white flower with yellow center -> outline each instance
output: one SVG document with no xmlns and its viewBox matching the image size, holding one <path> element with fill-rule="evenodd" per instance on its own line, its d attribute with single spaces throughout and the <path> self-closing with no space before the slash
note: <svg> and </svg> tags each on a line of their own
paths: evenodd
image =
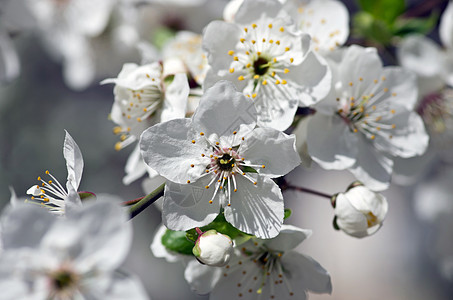
<svg viewBox="0 0 453 300">
<path fill-rule="evenodd" d="M 311 231 L 284 224 L 280 233 L 276 238 L 268 240 L 261 240 L 255 239 L 239 246 L 229 263 L 223 268 L 202 265 L 195 261 L 189 262 L 185 272 L 185 278 L 196 292 L 200 294 L 209 294 L 209 300 L 238 299 L 307 299 L 307 292 L 322 293 L 331 293 L 332 289 L 330 277 L 326 270 L 312 258 L 292 250 L 311 235 Z"/>
<path fill-rule="evenodd" d="M 167 121 L 176 118 L 181 118 L 185 117 L 187 104 L 187 98 L 189 94 L 189 86 L 186 74 L 182 73 L 164 75 L 163 65 L 157 62 L 141 66 L 131 63 L 124 64 L 122 69 L 117 78 L 104 80 L 101 84 L 110 83 L 115 83 L 114 91 L 115 99 L 110 116 L 113 121 L 118 125 L 113 130 L 115 134 L 120 136 L 120 141 L 116 143 L 115 149 L 119 150 L 135 142 L 143 131 L 149 127 L 157 123 Z M 123 179 L 124 184 L 128 184 L 141 177 L 147 172 L 154 178 L 157 174 L 145 165 L 141 157 L 138 144 L 129 158 L 125 168 L 127 174 Z"/>
<path fill-rule="evenodd" d="M 298 31 L 287 13 L 282 10 L 282 5 L 276 1 L 244 1 L 235 16 L 235 23 L 229 23 L 221 21 L 213 21 L 206 27 L 203 37 L 203 46 L 208 55 L 208 61 L 211 68 L 205 81 L 205 86 L 209 87 L 219 79 L 226 79 L 232 81 L 240 92 L 254 100 L 258 113 L 258 125 L 283 130 L 290 126 L 298 106 L 309 106 L 321 100 L 330 90 L 331 74 L 324 60 L 311 51 L 311 43 L 309 35 Z"/>
<path fill-rule="evenodd" d="M 40 184 L 32 186 L 26 193 L 32 195 L 31 197 L 32 203 L 38 203 L 44 206 L 52 213 L 60 216 L 64 215 L 67 210 L 72 208 L 81 206 L 81 201 L 77 191 L 81 180 L 83 169 L 83 158 L 80 149 L 68 132 L 66 133 L 63 150 L 64 157 L 66 161 L 68 175 L 67 177 L 66 188 L 48 171 L 45 172 L 49 179 L 50 180 L 45 180 L 40 176 L 37 178 Z"/>
<path fill-rule="evenodd" d="M 417 98 L 417 89 L 414 74 L 397 67 L 383 67 L 381 61 L 374 48 L 364 48 L 357 46 L 352 46 L 344 50 L 337 58 L 330 60 L 333 76 L 333 87 L 329 95 L 316 106 L 317 113 L 309 121 L 307 131 L 307 145 L 310 156 L 325 169 L 349 169 L 362 183 L 375 190 L 381 190 L 388 187 L 393 167 L 392 157 L 396 156 L 406 158 L 423 154 L 428 144 L 428 138 L 421 118 L 413 111 Z"/>
<path fill-rule="evenodd" d="M 172 230 L 185 230 L 203 226 L 213 221 L 223 206 L 226 220 L 241 231 L 263 238 L 270 238 L 277 235 L 283 221 L 283 199 L 280 189 L 271 178 L 284 175 L 300 164 L 300 160 L 295 148 L 295 138 L 274 129 L 256 128 L 256 110 L 252 101 L 236 90 L 230 82 L 220 81 L 205 92 L 192 119 L 178 119 L 158 124 L 146 130 L 141 136 L 140 145 L 143 158 L 148 165 L 168 180 L 165 191 L 163 209 L 163 223 Z"/>
</svg>

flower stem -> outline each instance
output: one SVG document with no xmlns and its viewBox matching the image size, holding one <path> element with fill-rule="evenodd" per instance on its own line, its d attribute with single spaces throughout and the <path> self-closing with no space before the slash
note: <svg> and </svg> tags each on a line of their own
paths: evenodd
<svg viewBox="0 0 453 300">
<path fill-rule="evenodd" d="M 122 202 L 121 205 L 125 206 L 129 206 L 133 205 L 137 203 L 145 197 L 143 196 L 144 197 L 140 197 L 135 199 Z"/>
<path fill-rule="evenodd" d="M 287 188 L 285 189 L 292 189 L 301 192 L 303 192 L 316 195 L 322 197 L 327 198 L 330 200 L 332 197 L 332 195 L 331 195 L 317 191 L 306 188 L 289 185 L 285 187 Z"/>
<path fill-rule="evenodd" d="M 140 198 L 130 201 L 134 201 L 138 200 L 129 210 L 131 215 L 130 216 L 131 219 L 138 215 L 138 214 L 144 210 L 150 205 L 160 198 L 160 197 L 164 195 L 164 191 L 165 183 L 164 183 L 149 194 L 142 198 L 140 200 Z"/>
</svg>

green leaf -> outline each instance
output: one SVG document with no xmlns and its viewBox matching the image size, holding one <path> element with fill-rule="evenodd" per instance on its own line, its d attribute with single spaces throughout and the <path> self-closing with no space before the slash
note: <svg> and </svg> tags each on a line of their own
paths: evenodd
<svg viewBox="0 0 453 300">
<path fill-rule="evenodd" d="M 192 248 L 194 247 L 194 243 L 190 241 L 186 238 L 186 232 L 182 231 L 174 231 L 167 229 L 161 240 L 162 244 L 169 250 L 182 254 L 187 255 L 192 255 Z"/>
<path fill-rule="evenodd" d="M 365 39 L 384 45 L 389 45 L 393 36 L 391 28 L 388 24 L 381 20 L 377 19 L 369 13 L 365 12 L 359 12 L 354 16 L 353 23 L 354 35 L 365 38 Z"/>
<path fill-rule="evenodd" d="M 358 0 L 359 5 L 363 11 L 367 12 L 375 18 L 375 19 L 384 21 L 388 25 L 392 25 L 395 20 L 399 16 L 405 11 L 406 7 L 405 0 Z"/>
<path fill-rule="evenodd" d="M 225 220 L 224 214 L 220 213 L 213 222 L 199 229 L 204 232 L 208 231 L 213 229 L 220 233 L 227 235 L 232 239 L 242 239 L 245 237 L 250 237 L 250 235 L 244 233 L 238 230 Z M 198 235 L 195 229 L 191 229 L 186 232 L 187 239 L 196 242 Z"/>
<path fill-rule="evenodd" d="M 258 173 L 254 168 L 246 166 L 242 166 L 241 168 L 243 172 L 250 173 Z"/>
<path fill-rule="evenodd" d="M 293 212 L 289 209 L 284 209 L 284 219 L 286 219 L 290 217 L 292 213 Z"/>
<path fill-rule="evenodd" d="M 173 82 L 175 75 L 169 75 L 165 77 L 164 80 L 165 85 L 167 86 L 171 84 Z"/>
<path fill-rule="evenodd" d="M 394 35 L 403 37 L 410 34 L 426 34 L 432 31 L 436 25 L 439 17 L 439 12 L 434 10 L 429 17 L 425 18 L 417 18 L 405 19 L 401 18 L 396 21 L 394 25 L 393 30 Z"/>
<path fill-rule="evenodd" d="M 175 31 L 169 28 L 165 27 L 161 27 L 156 29 L 153 35 L 152 40 L 152 44 L 158 48 L 158 49 L 162 49 L 167 42 L 176 35 Z"/>
</svg>

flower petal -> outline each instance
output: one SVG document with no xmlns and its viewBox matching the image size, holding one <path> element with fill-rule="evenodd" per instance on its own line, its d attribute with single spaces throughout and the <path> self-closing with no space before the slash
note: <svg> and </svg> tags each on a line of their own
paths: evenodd
<svg viewBox="0 0 453 300">
<path fill-rule="evenodd" d="M 291 225 L 287 225 L 283 224 L 281 230 L 278 236 L 269 240 L 265 240 L 265 245 L 270 249 L 278 251 L 285 252 L 293 249 L 296 247 L 306 239 L 311 236 L 312 232 L 311 230 L 303 229 Z"/>
<path fill-rule="evenodd" d="M 281 10 L 282 6 L 280 2 L 276 0 L 245 0 L 236 13 L 234 21 L 239 24 L 248 24 L 253 22 L 259 20 L 262 15 L 264 14 L 269 17 L 272 18 L 276 17 Z"/>
<path fill-rule="evenodd" d="M 323 58 L 311 51 L 306 54 L 301 64 L 291 68 L 287 76 L 291 80 L 301 86 L 301 91 L 299 94 L 299 106 L 309 106 L 318 102 L 328 94 L 331 88 L 332 78 L 331 72 L 327 64 Z"/>
<path fill-rule="evenodd" d="M 235 24 L 228 23 L 221 21 L 213 21 L 208 24 L 204 30 L 203 37 L 203 43 L 202 47 L 207 53 L 209 64 L 214 71 L 228 69 L 231 62 L 231 57 L 228 53 L 230 49 L 226 49 L 224 45 L 236 45 L 239 41 L 239 36 L 242 30 Z"/>
<path fill-rule="evenodd" d="M 77 144 L 71 136 L 67 131 L 64 132 L 66 133 L 64 142 L 63 151 L 64 157 L 66 161 L 66 165 L 68 173 L 68 177 L 67 178 L 68 182 L 72 182 L 75 190 L 77 190 L 79 186 L 81 180 L 83 169 L 84 164 L 82 154 Z"/>
<path fill-rule="evenodd" d="M 257 128 L 250 133 L 241 144 L 239 150 L 240 155 L 253 164 L 263 165 L 266 167 L 261 169 L 257 172 L 273 177 L 277 177 L 282 176 L 288 173 L 300 164 L 300 158 L 295 148 L 295 135 L 287 135 L 277 130 L 269 128 Z"/>
<path fill-rule="evenodd" d="M 18 204 L 13 207 L 9 207 L 4 210 L 1 219 L 1 228 L 3 249 L 15 249 L 23 247 L 36 248 L 47 231 L 53 224 L 58 219 L 48 213 L 46 209 L 26 204 Z"/>
<path fill-rule="evenodd" d="M 344 121 L 335 116 L 327 116 L 317 112 L 309 121 L 307 131 L 307 143 L 308 151 L 314 161 L 315 161 L 325 169 L 335 169 L 339 170 L 348 168 L 354 164 L 356 160 L 357 150 L 356 144 L 358 139 L 357 133 L 353 133 L 346 125 Z"/>
<path fill-rule="evenodd" d="M 271 179 L 263 176 L 259 176 L 256 185 L 240 175 L 236 176 L 237 186 L 237 192 L 234 192 L 231 198 L 231 206 L 224 206 L 224 212 L 226 220 L 239 230 L 254 235 L 259 238 L 266 239 L 277 236 L 283 223 L 284 210 L 283 199 L 280 189 Z"/>
<path fill-rule="evenodd" d="M 191 260 L 188 264 L 186 268 L 184 273 L 184 277 L 191 287 L 191 289 L 197 293 L 202 295 L 210 293 L 215 287 L 221 278 L 222 272 L 222 268 L 216 267 L 212 267 L 205 265 L 203 265 L 196 260 Z"/>
<path fill-rule="evenodd" d="M 161 175 L 171 181 L 182 184 L 186 184 L 188 180 L 195 181 L 203 174 L 210 160 L 206 157 L 202 157 L 201 154 L 206 153 L 206 142 L 204 137 L 196 134 L 191 127 L 192 123 L 190 119 L 176 119 L 170 121 L 154 125 L 143 132 L 140 139 L 140 147 L 143 159 L 149 166 Z"/>
<path fill-rule="evenodd" d="M 291 286 L 295 289 L 295 293 L 300 289 L 307 289 L 312 292 L 319 293 L 332 293 L 332 286 L 330 276 L 326 270 L 316 261 L 310 257 L 293 251 L 291 251 L 282 256 L 282 264 L 284 265 L 284 269 L 291 273 L 292 276 L 289 278 Z"/>
<path fill-rule="evenodd" d="M 193 128 L 199 132 L 203 132 L 209 140 L 213 143 L 220 141 L 224 141 L 226 147 L 231 147 L 235 140 L 239 142 L 241 137 L 245 136 L 256 126 L 257 114 L 253 101 L 247 98 L 242 93 L 237 92 L 233 84 L 227 81 L 219 81 L 212 87 L 206 90 L 200 101 L 200 103 L 192 118 Z"/>
<path fill-rule="evenodd" d="M 439 32 L 440 38 L 445 47 L 452 49 L 453 49 L 453 3 L 450 1 L 441 18 L 440 24 L 439 27 Z"/>
<path fill-rule="evenodd" d="M 179 184 L 167 181 L 165 189 L 162 217 L 164 225 L 173 230 L 185 231 L 196 227 L 200 227 L 208 224 L 213 221 L 220 211 L 220 204 L 219 195 L 212 199 L 214 190 L 204 188 L 210 182 L 210 176 L 205 176 L 194 183 L 188 184 Z M 208 203 L 211 199 L 214 203 Z"/>
<path fill-rule="evenodd" d="M 357 160 L 354 166 L 350 167 L 349 170 L 359 180 L 371 189 L 377 191 L 383 190 L 388 188 L 393 167 L 393 161 L 383 153 L 377 151 L 373 145 L 368 140 L 364 140 L 364 138 L 359 138 L 356 144 L 358 149 Z"/>
<path fill-rule="evenodd" d="M 179 118 L 184 118 L 186 112 L 187 100 L 190 90 L 188 80 L 186 74 L 175 74 L 174 78 L 172 82 L 167 88 L 165 92 L 165 99 L 161 115 L 161 122 L 163 122 L 174 119 Z"/>
</svg>

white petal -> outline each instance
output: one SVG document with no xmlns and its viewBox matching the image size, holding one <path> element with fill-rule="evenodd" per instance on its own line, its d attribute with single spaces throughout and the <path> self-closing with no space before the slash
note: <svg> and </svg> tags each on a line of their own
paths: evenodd
<svg viewBox="0 0 453 300">
<path fill-rule="evenodd" d="M 140 148 L 139 144 L 138 143 L 131 154 L 130 154 L 128 159 L 126 163 L 125 170 L 126 174 L 123 178 L 123 184 L 128 185 L 141 177 L 146 174 L 146 165 L 141 155 Z"/>
<path fill-rule="evenodd" d="M 390 127 L 395 124 L 395 129 L 383 130 L 377 132 L 374 144 L 377 149 L 384 151 L 392 155 L 407 158 L 423 154 L 428 147 L 429 137 L 427 133 L 422 119 L 417 113 L 406 110 L 395 105 L 394 108 L 397 113 L 391 118 L 381 123 Z M 388 137 L 392 135 L 392 139 Z"/>
<path fill-rule="evenodd" d="M 378 222 L 381 223 L 386 216 L 388 209 L 388 204 L 386 198 L 382 194 L 373 192 L 364 186 L 358 186 L 348 190 L 345 194 L 345 196 L 353 207 L 364 214 L 371 212 L 376 217 Z"/>
<path fill-rule="evenodd" d="M 208 175 L 193 183 L 183 185 L 167 181 L 165 192 L 162 216 L 163 222 L 169 229 L 176 230 L 185 231 L 195 227 L 200 227 L 208 224 L 213 221 L 220 211 L 220 207 L 219 194 L 212 200 L 214 185 L 207 189 L 205 187 L 209 182 L 211 177 Z M 211 199 L 214 203 L 208 203 Z"/>
<path fill-rule="evenodd" d="M 206 154 L 206 142 L 204 138 L 193 131 L 191 127 L 192 123 L 190 119 L 177 119 L 154 125 L 143 132 L 140 139 L 140 146 L 143 159 L 148 165 L 162 176 L 171 181 L 182 184 L 186 184 L 188 180 L 192 181 L 196 181 L 205 171 L 210 159 L 206 157 L 202 157 L 201 154 Z"/>
<path fill-rule="evenodd" d="M 72 182 L 76 191 L 78 188 L 81 180 L 83 169 L 84 164 L 82 154 L 77 144 L 71 136 L 66 130 L 65 133 L 66 133 L 64 142 L 63 151 L 64 157 L 66 161 L 66 165 L 68 173 L 67 180 Z"/>
<path fill-rule="evenodd" d="M 409 70 L 413 71 L 418 75 L 430 77 L 440 74 L 443 67 L 442 64 L 442 60 L 441 49 L 436 43 L 422 35 L 412 35 L 403 39 L 397 49 L 397 56 L 401 66 Z"/>
<path fill-rule="evenodd" d="M 3 212 L 1 220 L 1 228 L 3 249 L 15 249 L 23 247 L 37 248 L 42 238 L 57 219 L 46 211 L 48 210 L 31 205 L 23 204 L 6 208 Z"/>
<path fill-rule="evenodd" d="M 268 85 L 262 88 L 263 93 L 260 94 L 254 101 L 256 107 L 258 111 L 258 125 L 262 127 L 268 127 L 283 131 L 290 127 L 293 122 L 295 114 L 299 105 L 299 102 L 296 96 L 289 97 L 287 94 L 283 94 L 281 90 L 272 86 Z M 287 91 L 288 93 L 293 95 L 297 94 L 297 89 L 289 87 Z M 254 86 L 253 82 L 250 82 L 250 86 Z"/>
<path fill-rule="evenodd" d="M 388 90 L 385 97 L 380 97 L 383 99 L 381 103 L 388 101 L 391 105 L 395 104 L 400 105 L 405 107 L 409 110 L 413 110 L 418 98 L 418 93 L 416 80 L 416 76 L 411 72 L 402 68 L 398 67 L 385 67 L 383 71 L 382 76 L 386 79 L 381 83 L 380 89 L 388 88 Z M 376 104 L 381 101 L 375 101 Z"/>
<path fill-rule="evenodd" d="M 207 53 L 209 65 L 216 72 L 220 70 L 229 68 L 232 57 L 228 53 L 231 49 L 227 49 L 228 45 L 234 47 L 239 40 L 239 36 L 242 30 L 237 25 L 220 21 L 213 21 L 208 24 L 204 30 L 203 37 L 203 48 Z"/>
<path fill-rule="evenodd" d="M 150 246 L 151 251 L 154 256 L 160 258 L 165 258 L 166 261 L 170 263 L 176 262 L 181 259 L 181 255 L 168 251 L 166 247 L 162 244 L 162 236 L 166 233 L 167 229 L 163 224 L 161 224 L 156 231 L 153 238 L 152 242 Z"/>
<path fill-rule="evenodd" d="M 343 87 L 348 87 L 350 81 L 354 83 L 352 95 L 361 95 L 365 94 L 366 90 L 370 85 L 374 84 L 374 80 L 379 80 L 383 69 L 381 60 L 375 48 L 365 48 L 355 45 L 351 45 L 343 53 L 343 58 L 339 66 L 339 73 L 337 78 L 334 78 L 334 84 L 337 82 L 341 82 Z M 362 81 L 358 80 L 362 77 Z"/>
<path fill-rule="evenodd" d="M 111 0 L 100 0 L 96 1 L 84 0 L 75 1 L 69 2 L 68 7 L 64 11 L 64 15 L 69 26 L 71 26 L 71 29 L 90 36 L 96 36 L 102 33 L 102 32 L 107 25 L 114 2 Z"/>
<path fill-rule="evenodd" d="M 309 1 L 302 6 L 303 10 L 299 10 L 298 5 L 302 5 L 301 1 L 287 1 L 287 3 L 296 2 L 296 8 L 294 5 L 287 8 L 299 25 L 301 30 L 304 32 L 309 33 L 315 43 L 314 47 L 320 51 L 326 52 L 344 44 L 348 37 L 349 33 L 349 14 L 347 8 L 342 2 L 334 0 L 318 0 L 316 1 Z"/>
<path fill-rule="evenodd" d="M 78 270 L 83 271 L 91 270 L 94 268 L 103 271 L 111 271 L 117 268 L 124 260 L 129 250 L 132 240 L 132 225 L 129 221 L 129 215 L 122 207 L 115 203 L 98 200 L 98 201 L 91 203 L 85 205 L 83 210 L 76 212 L 63 221 L 67 228 L 73 227 L 79 234 L 81 238 L 77 246 L 77 252 L 73 253 L 76 262 L 75 265 Z M 54 239 L 50 236 L 46 236 L 50 245 L 55 241 L 62 237 L 56 235 Z"/>
<path fill-rule="evenodd" d="M 290 225 L 282 225 L 281 230 L 278 236 L 269 240 L 265 240 L 265 245 L 270 249 L 278 251 L 285 252 L 293 249 L 296 247 L 306 239 L 311 236 L 312 232 L 311 230 L 303 229 Z"/>
<path fill-rule="evenodd" d="M 256 126 L 256 110 L 252 100 L 248 99 L 242 93 L 237 92 L 233 84 L 227 81 L 219 81 L 212 87 L 206 90 L 200 101 L 200 103 L 192 119 L 193 124 L 193 128 L 199 132 L 203 132 L 211 142 L 225 141 L 225 146 L 231 147 L 233 140 L 237 140 L 236 144 L 241 140 L 239 139 L 249 133 Z"/>
<path fill-rule="evenodd" d="M 264 165 L 266 168 L 259 168 L 257 172 L 273 177 L 277 177 L 282 176 L 288 173 L 300 164 L 300 159 L 295 147 L 295 136 L 293 135 L 289 136 L 277 130 L 269 128 L 257 128 L 250 133 L 241 144 L 238 151 L 240 155 L 253 164 Z"/>
<path fill-rule="evenodd" d="M 335 214 L 337 217 L 336 221 L 341 230 L 352 236 L 360 238 L 364 237 L 368 235 L 367 230 L 368 230 L 367 219 L 365 215 L 361 212 L 355 209 L 350 202 L 348 198 L 342 193 L 337 195 L 336 201 Z"/>
<path fill-rule="evenodd" d="M 378 191 L 388 188 L 393 167 L 393 161 L 384 154 L 377 151 L 373 145 L 369 141 L 364 138 L 359 138 L 357 144 L 358 152 L 356 164 L 348 169 L 350 170 L 359 181 L 363 182 L 366 186 L 373 190 Z"/>
<path fill-rule="evenodd" d="M 439 32 L 440 38 L 443 44 L 447 47 L 451 49 L 453 49 L 453 3 L 450 1 L 441 18 L 440 24 L 439 27 Z"/>
<path fill-rule="evenodd" d="M 266 239 L 277 236 L 283 223 L 284 210 L 283 203 L 283 197 L 279 188 L 271 179 L 259 175 L 256 186 L 251 182 L 240 175 L 236 176 L 237 186 L 237 192 L 233 192 L 231 198 L 231 206 L 224 206 L 224 212 L 226 220 L 239 230 L 254 235 L 259 238 Z"/>
<path fill-rule="evenodd" d="M 167 88 L 165 92 L 165 97 L 164 106 L 162 110 L 161 117 L 161 122 L 163 122 L 174 119 L 179 118 L 184 118 L 186 112 L 187 100 L 189 93 L 189 85 L 186 74 L 175 74 L 173 81 Z"/>
<path fill-rule="evenodd" d="M 325 169 L 335 169 L 339 170 L 347 168 L 353 165 L 356 161 L 357 149 L 355 145 L 358 140 L 358 133 L 354 133 L 346 126 L 345 122 L 336 116 L 327 116 L 320 113 L 317 113 L 309 119 L 307 131 L 307 145 L 308 151 L 314 161 L 315 161 Z"/>
<path fill-rule="evenodd" d="M 301 92 L 299 95 L 300 106 L 309 106 L 318 102 L 328 94 L 331 88 L 332 78 L 331 72 L 327 64 L 323 58 L 311 51 L 304 57 L 302 63 L 290 69 L 287 77 L 300 86 L 301 86 Z"/>
<path fill-rule="evenodd" d="M 284 269 L 289 271 L 291 275 L 288 279 L 291 285 L 295 290 L 295 296 L 297 290 L 303 288 L 316 293 L 332 293 L 332 286 L 329 274 L 319 263 L 310 257 L 293 251 L 291 251 L 282 256 L 282 262 Z"/>
<path fill-rule="evenodd" d="M 282 6 L 280 2 L 276 0 L 245 0 L 238 10 L 235 16 L 235 22 L 241 24 L 248 24 L 258 20 L 264 14 L 271 18 L 276 17 L 280 10 L 281 10 Z"/>
<path fill-rule="evenodd" d="M 218 282 L 221 278 L 222 272 L 222 268 L 216 267 L 212 267 L 205 265 L 203 265 L 196 260 L 191 260 L 188 264 L 186 268 L 184 273 L 184 277 L 191 287 L 192 290 L 198 294 L 202 294 L 201 295 L 210 293 L 215 287 Z"/>
</svg>

